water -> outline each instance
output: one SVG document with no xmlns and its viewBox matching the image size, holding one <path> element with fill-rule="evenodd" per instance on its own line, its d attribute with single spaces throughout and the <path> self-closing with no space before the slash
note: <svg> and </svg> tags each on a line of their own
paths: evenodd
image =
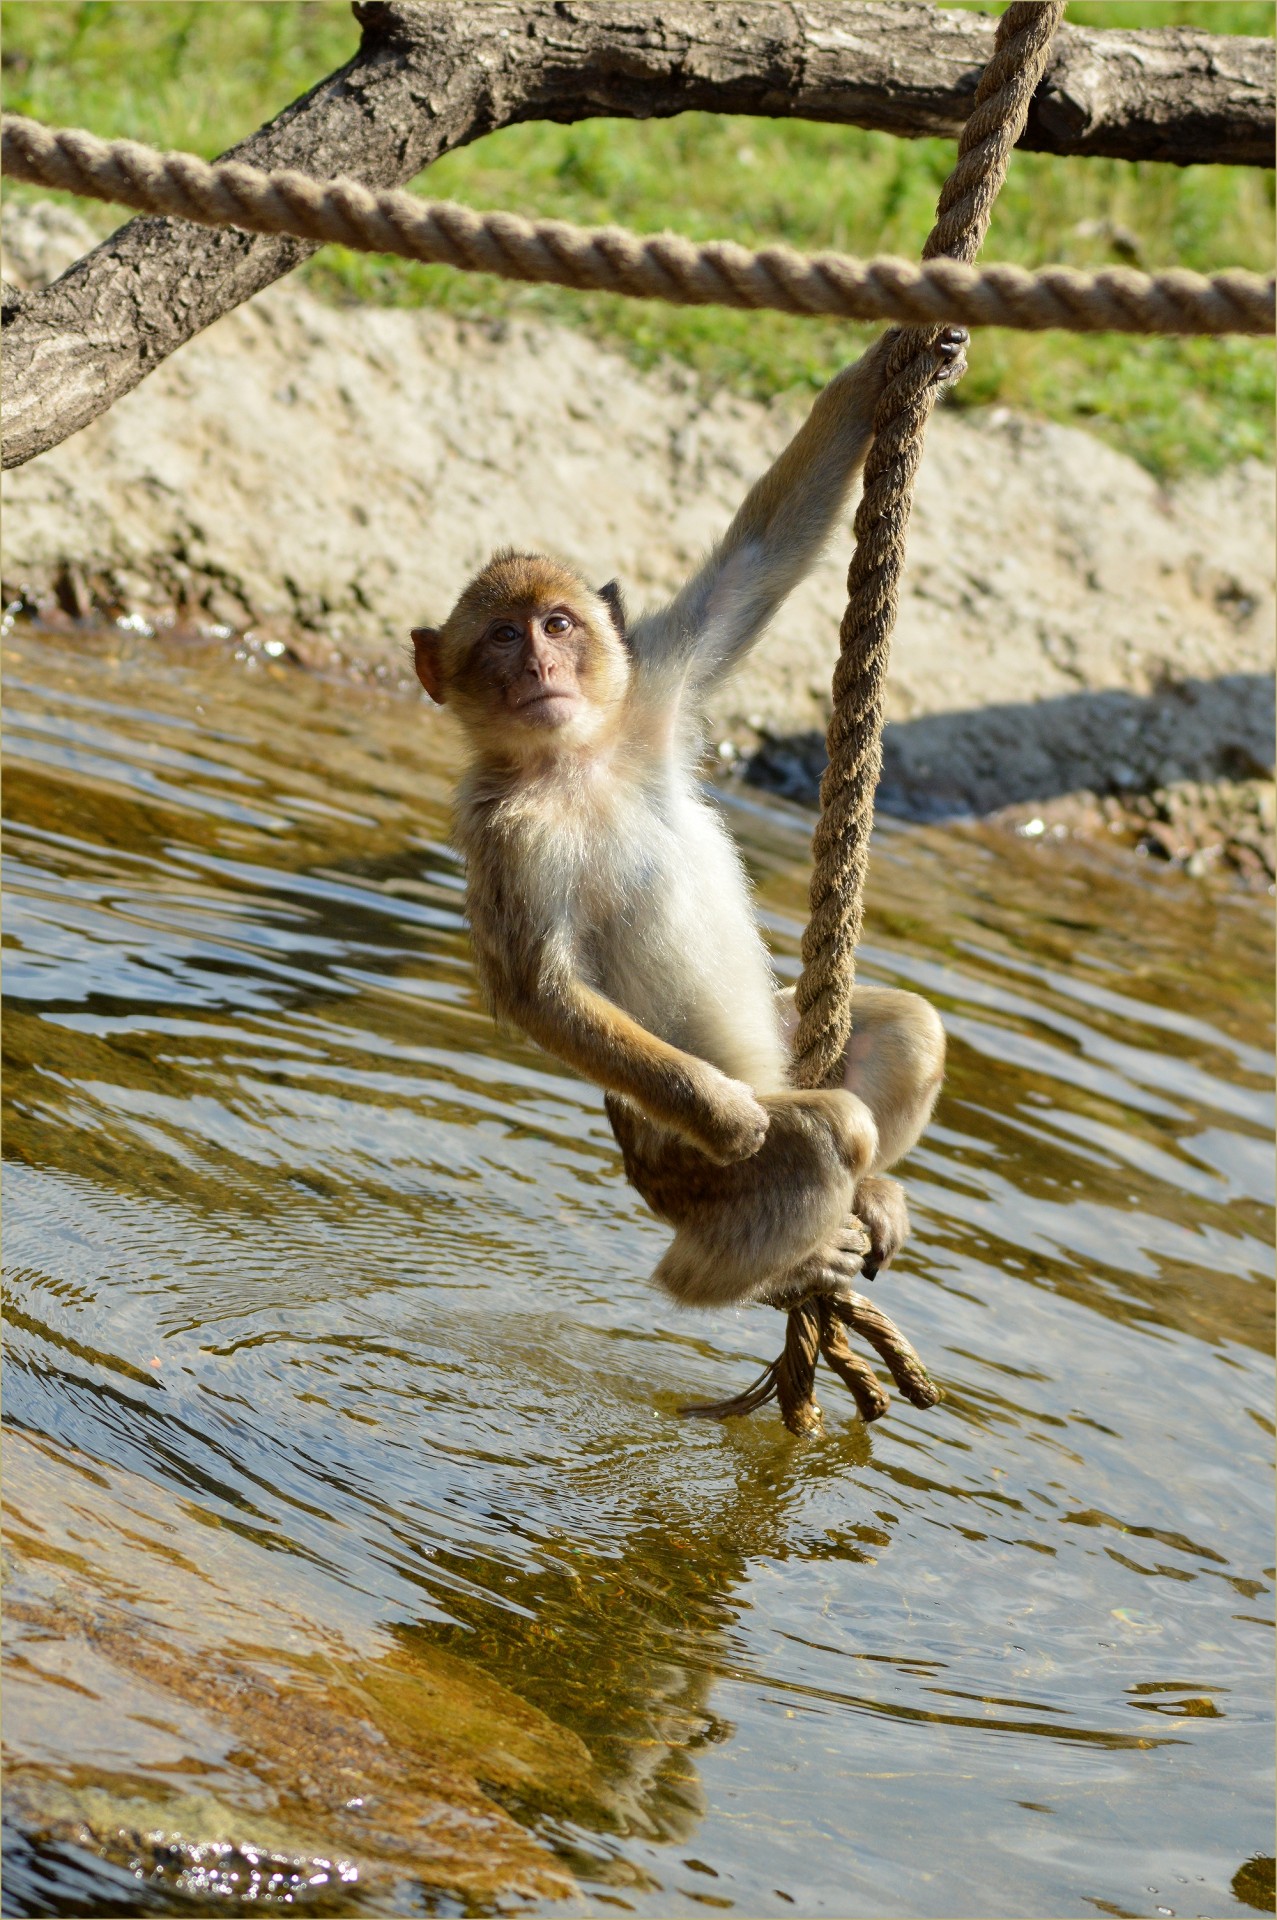
<svg viewBox="0 0 1277 1920">
<path fill-rule="evenodd" d="M 1269 906 L 1121 857 L 961 828 L 883 828 L 877 842 L 863 975 L 928 993 L 951 1033 L 951 1072 L 935 1124 L 906 1168 L 916 1237 L 877 1291 L 945 1384 L 945 1403 L 863 1428 L 838 1383 L 823 1376 L 824 1438 L 796 1443 L 768 1412 L 723 1428 L 680 1422 L 677 1405 L 739 1389 L 776 1349 L 782 1321 L 766 1311 L 683 1316 L 646 1286 L 666 1236 L 625 1186 L 597 1092 L 485 1018 L 476 1001 L 446 820 L 453 757 L 444 723 L 412 702 L 116 634 L 61 639 L 19 628 L 6 639 L 8 1456 L 8 1913 L 235 1911 L 252 1896 L 326 1911 L 864 1915 L 1239 1914 L 1271 1906 L 1272 1276 Z M 783 976 L 797 976 L 810 819 L 781 803 L 729 797 Z"/>
</svg>

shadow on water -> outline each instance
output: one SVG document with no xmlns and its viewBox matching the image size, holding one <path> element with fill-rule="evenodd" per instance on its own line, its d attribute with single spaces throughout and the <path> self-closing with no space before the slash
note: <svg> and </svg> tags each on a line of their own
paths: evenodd
<svg viewBox="0 0 1277 1920">
<path fill-rule="evenodd" d="M 916 1238 L 879 1291 L 946 1384 L 945 1404 L 864 1429 L 828 1383 L 824 1439 L 797 1444 L 767 1417 L 718 1429 L 680 1423 L 675 1407 L 743 1384 L 778 1338 L 773 1315 L 680 1316 L 646 1287 L 664 1237 L 624 1186 L 598 1094 L 483 1017 L 474 993 L 447 830 L 448 736 L 416 705 L 105 635 L 70 649 L 21 628 L 7 637 L 6 1191 L 9 1630 L 6 1912 L 87 1914 L 301 1906 L 323 1911 L 895 1914 L 1262 1911 L 1271 1809 L 1271 935 L 1264 905 L 1087 848 L 1035 845 L 974 827 L 881 828 L 861 971 L 929 994 L 951 1033 L 951 1070 L 936 1123 L 906 1169 Z M 730 799 L 781 975 L 797 975 L 809 820 L 777 802 Z"/>
</svg>

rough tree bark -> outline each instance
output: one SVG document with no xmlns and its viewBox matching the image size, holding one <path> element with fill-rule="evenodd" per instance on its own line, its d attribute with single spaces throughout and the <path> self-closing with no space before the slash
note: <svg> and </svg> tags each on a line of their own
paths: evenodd
<svg viewBox="0 0 1277 1920">
<path fill-rule="evenodd" d="M 377 188 L 401 185 L 443 153 L 521 120 L 664 117 L 692 109 L 850 123 L 908 136 L 957 135 L 993 40 L 994 22 L 984 16 L 866 0 L 751 0 L 748 6 L 717 0 L 477 0 L 400 4 L 371 0 L 353 7 L 363 31 L 358 55 L 228 154 L 264 167 L 293 166 L 317 179 L 345 173 Z M 4 466 L 20 465 L 95 419 L 195 333 L 299 264 L 315 250 L 311 243 L 144 217 L 130 222 L 41 293 L 4 292 Z M 1270 42 L 1182 30 L 1098 33 L 1064 26 L 1022 144 L 1038 151 L 1171 161 L 1273 164 L 1274 76 Z"/>
</svg>

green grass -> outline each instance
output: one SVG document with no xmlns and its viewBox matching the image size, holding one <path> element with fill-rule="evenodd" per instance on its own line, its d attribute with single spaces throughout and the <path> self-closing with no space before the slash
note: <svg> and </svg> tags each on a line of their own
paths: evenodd
<svg viewBox="0 0 1277 1920">
<path fill-rule="evenodd" d="M 646 123 L 599 120 L 566 127 L 537 123 L 506 129 L 441 160 L 414 184 L 421 193 L 592 224 L 616 222 L 650 232 L 670 226 L 688 236 L 917 256 L 954 151 L 951 141 L 916 141 L 811 123 L 692 114 Z M 3 104 L 43 119 L 215 156 L 355 52 L 358 29 L 339 0 L 194 0 L 9 0 L 3 8 Z M 1160 475 L 1213 467 L 1249 454 L 1273 457 L 1273 350 L 1266 340 L 1188 341 L 990 331 L 979 339 L 957 405 L 1002 402 L 1097 430 Z M 1252 169 L 1171 167 L 1020 154 L 995 209 L 985 257 L 1036 266 L 1053 260 L 1095 267 L 1122 255 L 1149 269 L 1179 263 L 1205 272 L 1233 264 L 1270 272 L 1273 259 L 1273 173 Z M 704 377 L 759 396 L 820 384 L 874 333 L 870 328 L 533 288 L 329 248 L 301 271 L 309 287 L 326 298 L 439 307 L 461 313 L 537 315 L 583 327 L 646 366 L 671 356 Z M 1273 33 L 1274 6 L 1225 0 L 1163 4 L 1073 0 L 1068 20 L 1094 26 L 1195 24 L 1216 32 Z M 118 223 L 111 209 L 79 203 L 100 231 Z"/>
</svg>

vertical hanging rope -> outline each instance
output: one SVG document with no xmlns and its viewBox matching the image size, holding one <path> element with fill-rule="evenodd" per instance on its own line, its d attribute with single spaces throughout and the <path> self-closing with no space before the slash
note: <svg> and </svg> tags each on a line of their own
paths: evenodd
<svg viewBox="0 0 1277 1920">
<path fill-rule="evenodd" d="M 838 1085 L 850 1032 L 855 953 L 862 929 L 864 884 L 881 756 L 884 684 L 904 558 L 913 487 L 927 421 L 937 398 L 934 351 L 937 327 L 901 329 L 890 357 L 854 527 L 857 542 L 848 577 L 848 604 L 840 632 L 840 655 L 833 681 L 833 713 L 827 736 L 829 765 L 821 785 L 822 814 L 814 835 L 810 920 L 802 946 L 804 969 L 796 990 L 795 1080 L 809 1088 Z M 923 250 L 924 260 L 944 255 L 970 264 L 981 248 L 1012 149 L 1022 133 L 1064 0 L 1018 0 L 999 20 L 993 57 L 981 77 L 970 116 L 960 138 L 957 162 L 940 195 L 934 227 Z"/>
<path fill-rule="evenodd" d="M 901 328 L 890 354 L 854 528 L 856 539 L 833 685 L 833 712 L 827 736 L 829 764 L 821 785 L 821 816 L 814 834 L 810 918 L 802 946 L 804 968 L 796 989 L 795 1082 L 806 1089 L 840 1085 L 852 1023 L 852 996 L 877 783 L 880 777 L 884 686 L 906 549 L 906 534 L 925 427 L 937 397 L 935 349 L 938 327 Z M 1024 129 L 1064 0 L 1016 0 L 999 21 L 993 56 L 983 74 L 922 257 L 947 256 L 970 264 L 981 248 L 1011 153 Z M 813 1388 L 819 1351 L 855 1396 L 864 1419 L 885 1412 L 885 1398 L 867 1366 L 853 1355 L 827 1302 L 808 1301 L 789 1310 L 785 1349 L 773 1372 L 778 1401 L 786 1427 L 802 1435 L 820 1422 Z M 939 1394 L 917 1362 L 918 1380 L 907 1396 L 917 1405 L 933 1405 Z M 885 1328 L 901 1339 L 886 1316 L 873 1309 L 879 1352 Z"/>
</svg>

